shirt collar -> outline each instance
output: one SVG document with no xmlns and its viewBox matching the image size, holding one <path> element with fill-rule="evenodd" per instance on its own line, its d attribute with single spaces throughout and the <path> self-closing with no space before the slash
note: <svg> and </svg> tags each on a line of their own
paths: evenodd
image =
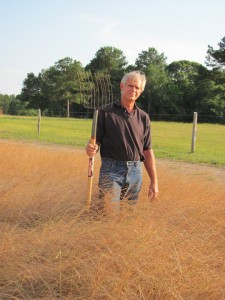
<svg viewBox="0 0 225 300">
<path fill-rule="evenodd" d="M 123 107 L 121 103 L 121 99 L 120 98 L 114 102 L 114 106 L 121 107 Z M 136 106 L 136 101 L 134 104 L 134 110 L 138 109 L 137 104 Z"/>
</svg>

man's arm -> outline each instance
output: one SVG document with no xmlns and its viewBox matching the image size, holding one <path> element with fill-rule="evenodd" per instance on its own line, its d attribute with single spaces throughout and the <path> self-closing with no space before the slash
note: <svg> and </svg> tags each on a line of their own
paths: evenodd
<svg viewBox="0 0 225 300">
<path fill-rule="evenodd" d="M 144 150 L 144 154 L 145 158 L 144 164 L 147 172 L 150 178 L 150 182 L 148 196 L 151 199 L 153 199 L 157 197 L 158 193 L 158 182 L 156 169 L 154 151 L 151 149 L 147 150 Z"/>
</svg>

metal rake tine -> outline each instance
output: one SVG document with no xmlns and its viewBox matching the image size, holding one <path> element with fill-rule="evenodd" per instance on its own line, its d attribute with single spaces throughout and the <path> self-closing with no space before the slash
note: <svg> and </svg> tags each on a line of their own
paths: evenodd
<svg viewBox="0 0 225 300">
<path fill-rule="evenodd" d="M 84 95 L 85 107 L 88 107 L 87 99 L 86 95 L 87 96 L 86 86 L 85 82 L 86 84 L 86 72 L 84 72 L 83 75 L 83 81 L 82 79 L 83 89 Z"/>
<path fill-rule="evenodd" d="M 86 107 L 86 103 L 85 90 L 84 82 L 85 76 L 84 78 L 85 74 L 83 72 L 81 73 L 79 73 L 80 83 L 80 89 L 82 97 L 82 105 Z"/>
<path fill-rule="evenodd" d="M 86 72 L 77 72 L 78 85 L 79 89 L 80 97 L 80 104 L 87 108 L 93 109 L 97 109 L 105 105 L 110 102 L 111 102 L 112 98 L 112 86 L 110 80 L 110 78 L 108 74 L 98 73 L 97 72 L 92 74 L 90 70 Z"/>
<path fill-rule="evenodd" d="M 103 92 L 104 96 L 103 94 L 105 100 L 103 100 L 103 101 L 104 106 L 107 102 L 107 98 L 108 94 L 107 96 L 108 90 L 107 92 L 107 87 L 106 76 L 108 75 L 103 75 L 102 78 L 104 88 Z"/>
<path fill-rule="evenodd" d="M 100 73 L 99 79 L 101 90 L 101 98 L 100 96 L 101 100 L 101 103 L 104 103 L 104 93 L 103 92 L 104 90 L 102 82 L 102 77 Z"/>
<path fill-rule="evenodd" d="M 96 84 L 97 88 L 97 95 L 96 96 L 98 105 L 96 106 L 99 106 L 100 90 L 99 87 L 98 78 L 98 74 L 97 73 L 93 74 L 95 75 Z"/>
<path fill-rule="evenodd" d="M 93 79 L 92 73 L 90 71 L 90 75 L 89 79 L 91 84 L 91 89 L 92 103 L 92 107 L 95 108 L 96 108 L 95 101 L 95 97 L 96 99 L 95 94 L 96 94 L 95 87 L 95 83 Z"/>
<path fill-rule="evenodd" d="M 80 98 L 80 103 L 82 106 L 82 97 L 81 94 L 82 96 L 81 89 L 81 84 L 80 75 L 78 71 L 77 74 L 78 82 L 79 86 Z"/>
<path fill-rule="evenodd" d="M 93 107 L 95 108 L 96 94 L 95 83 L 91 72 L 90 71 L 90 76 L 93 87 Z"/>
<path fill-rule="evenodd" d="M 111 83 L 109 73 L 107 77 L 106 76 L 109 90 L 109 100 L 112 101 L 113 99 L 113 95 L 112 84 Z"/>
</svg>

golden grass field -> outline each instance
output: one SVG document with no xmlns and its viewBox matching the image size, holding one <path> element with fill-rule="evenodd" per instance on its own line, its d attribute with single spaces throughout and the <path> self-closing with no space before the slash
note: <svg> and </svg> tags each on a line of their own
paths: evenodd
<svg viewBox="0 0 225 300">
<path fill-rule="evenodd" d="M 126 210 L 126 205 L 119 215 L 102 215 L 94 210 L 86 211 L 85 204 L 87 189 L 87 158 L 83 150 L 63 147 L 4 141 L 0 141 L 0 300 L 19 299 L 116 299 L 120 300 L 153 299 L 188 299 L 225 300 L 225 169 L 207 166 L 157 159 L 157 164 L 160 192 L 158 199 L 150 203 L 146 197 L 147 193 L 148 179 L 145 172 L 142 190 L 137 208 L 133 211 Z M 94 206 L 98 196 L 97 183 L 100 158 L 97 155 L 95 163 L 92 204 Z"/>
</svg>

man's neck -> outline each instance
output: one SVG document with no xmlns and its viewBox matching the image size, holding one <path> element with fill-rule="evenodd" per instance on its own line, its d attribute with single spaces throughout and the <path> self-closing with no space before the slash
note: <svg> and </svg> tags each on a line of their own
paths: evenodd
<svg viewBox="0 0 225 300">
<path fill-rule="evenodd" d="M 121 98 L 121 103 L 123 107 L 125 107 L 128 112 L 132 112 L 134 109 L 135 102 L 129 102 L 125 101 L 122 99 Z"/>
</svg>

